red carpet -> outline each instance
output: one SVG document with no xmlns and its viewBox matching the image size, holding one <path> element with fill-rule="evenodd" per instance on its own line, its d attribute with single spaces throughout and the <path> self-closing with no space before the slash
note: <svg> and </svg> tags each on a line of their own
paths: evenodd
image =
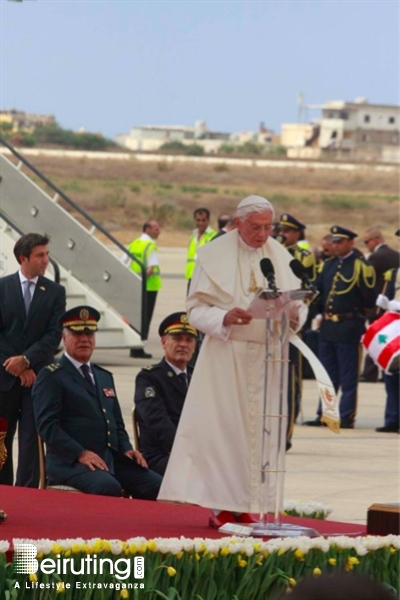
<svg viewBox="0 0 400 600">
<path fill-rule="evenodd" d="M 143 536 L 149 539 L 156 537 L 186 537 L 219 538 L 223 535 L 208 527 L 209 510 L 200 507 L 177 505 L 160 502 L 142 501 L 74 493 L 42 490 L 7 486 L 0 486 L 0 508 L 7 513 L 7 519 L 0 527 L 0 539 L 10 541 L 14 538 L 38 539 L 43 538 L 54 539 L 79 538 L 89 539 L 97 537 L 105 539 L 116 539 L 125 540 L 132 537 Z M 363 525 L 287 517 L 284 521 L 314 528 L 322 535 L 365 535 L 367 529 Z"/>
</svg>

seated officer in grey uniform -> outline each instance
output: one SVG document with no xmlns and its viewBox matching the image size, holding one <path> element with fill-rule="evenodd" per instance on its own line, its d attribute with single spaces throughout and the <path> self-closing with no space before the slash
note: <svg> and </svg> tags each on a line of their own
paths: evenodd
<svg viewBox="0 0 400 600">
<path fill-rule="evenodd" d="M 139 441 L 140 450 L 151 468 L 159 474 L 164 475 L 173 443 L 186 396 L 188 386 L 193 370 L 188 364 L 193 355 L 196 345 L 197 330 L 188 323 L 186 312 L 176 312 L 165 318 L 159 326 L 159 333 L 165 357 L 157 364 L 142 369 L 137 376 L 134 398 L 138 423 L 140 432 Z"/>
<path fill-rule="evenodd" d="M 147 464 L 141 454 L 133 449 L 125 428 L 111 372 L 89 362 L 95 347 L 95 335 L 100 317 L 98 311 L 89 306 L 78 306 L 66 312 L 60 317 L 59 322 L 63 329 L 62 337 L 65 351 L 59 362 L 51 364 L 40 372 L 35 382 L 32 393 L 36 423 L 39 434 L 47 445 L 46 467 L 49 484 L 68 484 L 86 493 L 121 496 L 122 490 L 134 498 L 156 500 L 162 477 L 147 468 Z"/>
</svg>

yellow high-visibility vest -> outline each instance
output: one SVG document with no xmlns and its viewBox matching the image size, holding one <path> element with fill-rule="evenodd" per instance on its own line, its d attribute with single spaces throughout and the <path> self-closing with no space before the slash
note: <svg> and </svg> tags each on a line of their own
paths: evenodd
<svg viewBox="0 0 400 600">
<path fill-rule="evenodd" d="M 158 251 L 156 244 L 153 242 L 145 239 L 137 238 L 130 243 L 128 247 L 128 251 L 144 264 L 145 268 L 149 268 L 147 263 L 148 258 L 153 250 Z M 147 275 L 146 284 L 146 291 L 159 291 L 162 286 L 159 267 L 154 266 L 154 270 L 151 275 Z M 141 274 L 141 267 L 133 260 L 129 268 L 136 273 Z"/>
<path fill-rule="evenodd" d="M 191 280 L 192 278 L 196 263 L 197 257 L 197 248 L 200 247 L 211 240 L 215 236 L 217 232 L 213 229 L 209 226 L 198 241 L 197 236 L 197 230 L 192 234 L 190 238 L 188 247 L 186 264 L 185 275 L 185 279 Z"/>
</svg>

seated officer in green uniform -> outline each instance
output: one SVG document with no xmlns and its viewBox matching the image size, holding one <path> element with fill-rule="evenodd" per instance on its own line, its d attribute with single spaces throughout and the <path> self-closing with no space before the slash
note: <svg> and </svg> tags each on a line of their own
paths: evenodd
<svg viewBox="0 0 400 600">
<path fill-rule="evenodd" d="M 193 370 L 188 364 L 193 355 L 196 345 L 197 330 L 188 323 L 186 312 L 176 312 L 165 318 L 159 326 L 159 333 L 165 357 L 157 364 L 143 369 L 137 374 L 134 401 L 140 433 L 139 440 L 139 447 L 150 467 L 159 474 L 164 475 L 173 443 L 186 396 L 188 386 Z"/>
<path fill-rule="evenodd" d="M 133 449 L 125 428 L 111 373 L 89 361 L 95 347 L 95 333 L 100 316 L 99 312 L 90 306 L 78 306 L 61 315 L 59 322 L 63 329 L 62 339 L 66 350 L 59 361 L 42 369 L 35 382 L 32 393 L 34 411 L 38 433 L 47 445 L 46 467 L 49 484 L 68 484 L 86 493 L 121 496 L 122 490 L 134 498 L 156 500 L 162 477 L 147 468 L 146 462 L 141 454 Z"/>
</svg>

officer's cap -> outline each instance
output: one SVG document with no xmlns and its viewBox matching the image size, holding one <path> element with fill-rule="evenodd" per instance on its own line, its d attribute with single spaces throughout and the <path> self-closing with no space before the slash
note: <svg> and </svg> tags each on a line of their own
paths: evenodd
<svg viewBox="0 0 400 600">
<path fill-rule="evenodd" d="M 186 312 L 175 312 L 165 318 L 161 323 L 158 330 L 160 337 L 169 334 L 174 334 L 185 333 L 190 334 L 197 337 L 198 333 L 196 329 L 189 324 Z"/>
<path fill-rule="evenodd" d="M 357 234 L 349 229 L 336 225 L 335 225 L 330 228 L 330 232 L 332 235 L 332 241 L 335 242 L 340 241 L 345 239 L 348 240 L 352 240 L 357 237 L 358 234 Z"/>
<path fill-rule="evenodd" d="M 99 312 L 91 306 L 81 305 L 82 306 L 77 306 L 67 311 L 59 318 L 58 322 L 63 328 L 67 328 L 73 331 L 78 332 L 97 331 L 98 327 L 98 322 L 101 317 Z"/>
<path fill-rule="evenodd" d="M 306 225 L 302 223 L 294 217 L 287 213 L 285 213 L 280 216 L 279 227 L 294 230 L 302 231 L 306 229 Z"/>
</svg>

